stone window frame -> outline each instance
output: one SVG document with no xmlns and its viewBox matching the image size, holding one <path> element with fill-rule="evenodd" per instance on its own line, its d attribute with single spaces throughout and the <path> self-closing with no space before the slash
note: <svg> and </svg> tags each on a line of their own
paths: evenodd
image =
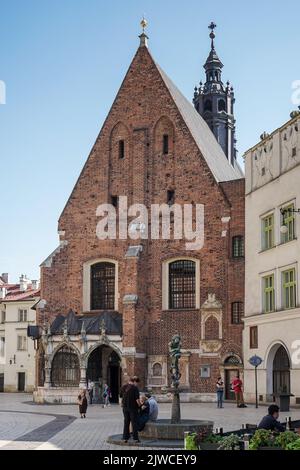
<svg viewBox="0 0 300 470">
<path fill-rule="evenodd" d="M 223 314 L 219 311 L 213 312 L 215 311 L 206 311 L 208 312 L 203 312 L 201 318 L 201 337 L 203 340 L 210 341 L 217 341 L 222 339 L 223 337 L 222 315 Z M 219 328 L 219 337 L 213 340 L 207 340 L 205 336 L 205 332 L 206 322 L 211 316 L 215 318 L 218 322 Z"/>
<path fill-rule="evenodd" d="M 175 261 L 182 261 L 186 260 L 195 262 L 195 309 L 181 309 L 177 311 L 191 310 L 200 309 L 200 260 L 196 258 L 192 257 L 184 256 L 175 257 L 169 258 L 163 261 L 162 266 L 162 310 L 171 310 L 169 307 L 169 264 Z"/>
<path fill-rule="evenodd" d="M 115 259 L 107 258 L 97 258 L 90 260 L 83 263 L 83 279 L 82 283 L 83 295 L 83 312 L 91 312 L 91 266 L 98 263 L 106 262 L 111 263 L 115 265 L 115 288 L 114 311 L 118 311 L 118 302 L 119 298 L 118 285 L 118 263 Z"/>
</svg>

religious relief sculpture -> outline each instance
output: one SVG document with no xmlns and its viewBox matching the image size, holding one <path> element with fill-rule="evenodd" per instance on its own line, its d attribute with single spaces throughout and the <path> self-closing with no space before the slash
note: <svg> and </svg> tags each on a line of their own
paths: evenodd
<svg viewBox="0 0 300 470">
<path fill-rule="evenodd" d="M 172 387 L 174 388 L 178 388 L 180 380 L 181 375 L 179 369 L 179 360 L 181 356 L 181 338 L 179 334 L 175 334 L 172 338 L 170 343 L 169 344 L 169 352 L 171 359 L 171 365 L 170 369 L 172 381 Z"/>
<path fill-rule="evenodd" d="M 104 318 L 100 321 L 100 341 L 103 343 L 108 344 L 109 342 L 109 341 L 106 334 L 106 324 Z"/>
</svg>

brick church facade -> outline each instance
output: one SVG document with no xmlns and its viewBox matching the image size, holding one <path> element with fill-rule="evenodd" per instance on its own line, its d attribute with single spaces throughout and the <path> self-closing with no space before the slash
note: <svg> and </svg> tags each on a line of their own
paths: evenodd
<svg viewBox="0 0 300 470">
<path fill-rule="evenodd" d="M 41 264 L 41 300 L 38 310 L 39 327 L 35 335 L 38 340 L 36 401 L 74 401 L 79 387 L 93 381 L 96 400 L 100 397 L 102 384 L 109 383 L 116 402 L 120 384 L 133 374 L 140 375 L 142 388 L 152 390 L 161 397 L 168 396 L 169 376 L 168 344 L 173 334 L 180 333 L 182 342 L 181 385 L 184 400 L 210 400 L 214 398 L 216 378 L 222 373 L 227 381 L 226 398 L 230 398 L 230 380 L 237 369 L 242 371 L 242 321 L 244 290 L 244 177 L 235 160 L 228 159 L 205 121 L 155 62 L 148 49 L 145 33 L 140 35 L 140 44 L 104 124 L 77 182 L 59 219 L 59 247 Z M 110 203 L 117 208 L 121 196 L 128 196 L 128 206 L 141 203 L 150 210 L 150 204 L 204 204 L 204 246 L 197 250 L 187 250 L 185 239 L 113 239 L 100 240 L 95 231 L 100 218 L 96 213 L 99 204 Z"/>
</svg>

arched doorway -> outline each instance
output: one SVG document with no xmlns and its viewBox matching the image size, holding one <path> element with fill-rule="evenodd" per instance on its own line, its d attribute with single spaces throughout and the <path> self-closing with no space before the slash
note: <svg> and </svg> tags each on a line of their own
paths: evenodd
<svg viewBox="0 0 300 470">
<path fill-rule="evenodd" d="M 273 361 L 273 394 L 276 395 L 282 393 L 290 393 L 290 361 L 286 350 L 281 344 L 275 354 Z"/>
<path fill-rule="evenodd" d="M 230 355 L 225 359 L 224 364 L 224 374 L 225 382 L 224 380 L 225 390 L 225 399 L 228 400 L 235 400 L 235 396 L 233 391 L 231 387 L 231 384 L 233 380 L 236 376 L 240 374 L 240 370 L 242 369 L 242 364 L 240 360 L 237 356 L 233 355 Z"/>
<path fill-rule="evenodd" d="M 51 385 L 54 387 L 78 387 L 80 382 L 80 369 L 79 358 L 77 354 L 74 349 L 70 346 L 64 345 L 56 352 L 52 361 L 51 368 Z"/>
<path fill-rule="evenodd" d="M 112 394 L 111 401 L 113 403 L 118 403 L 121 378 L 121 360 L 118 354 L 110 347 L 106 345 L 101 345 L 94 349 L 90 354 L 88 358 L 86 378 L 87 382 L 92 381 L 94 384 L 94 395 L 93 402 L 98 403 L 102 403 L 103 399 L 102 395 L 105 382 L 109 385 Z"/>
</svg>

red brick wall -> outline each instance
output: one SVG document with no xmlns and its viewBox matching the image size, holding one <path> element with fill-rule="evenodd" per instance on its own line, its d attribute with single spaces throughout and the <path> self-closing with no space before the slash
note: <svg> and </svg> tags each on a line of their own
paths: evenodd
<svg viewBox="0 0 300 470">
<path fill-rule="evenodd" d="M 119 310 L 124 316 L 124 346 L 136 346 L 138 352 L 161 354 L 167 353 L 167 346 L 172 334 L 177 331 L 181 332 L 183 349 L 198 349 L 201 336 L 201 315 L 199 310 L 178 312 L 162 311 L 162 262 L 172 257 L 191 256 L 200 260 L 200 292 L 201 304 L 207 299 L 208 293 L 213 292 L 223 305 L 223 332 L 224 342 L 220 356 L 213 360 L 201 357 L 194 353 L 191 357 L 191 387 L 193 391 L 214 391 L 214 381 L 218 373 L 221 357 L 228 351 L 235 351 L 241 355 L 241 326 L 231 326 L 230 305 L 232 301 L 243 300 L 244 278 L 244 261 L 231 259 L 231 236 L 244 233 L 244 181 L 217 184 L 176 107 L 146 47 L 139 49 L 131 65 L 120 90 L 72 193 L 59 220 L 59 230 L 66 232 L 63 238 L 69 242 L 53 259 L 51 268 L 42 267 L 41 297 L 47 300 L 46 314 L 50 320 L 58 313 L 66 313 L 70 308 L 82 314 L 82 264 L 89 260 L 106 257 L 119 260 Z M 151 203 L 165 203 L 169 189 L 175 190 L 175 203 L 200 203 L 205 205 L 205 243 L 202 250 L 187 252 L 183 240 L 110 240 L 100 241 L 96 236 L 96 208 L 100 203 L 110 202 L 110 195 L 128 195 L 128 204 L 143 203 L 149 207 Z M 144 246 L 139 260 L 124 259 L 129 244 L 140 244 Z M 199 365 L 212 363 L 213 379 L 199 379 Z M 146 361 L 129 359 L 127 363 L 131 373 L 135 371 L 144 372 Z M 124 294 L 138 293 L 139 299 L 137 306 L 123 306 L 122 301 Z M 162 155 L 162 137 L 165 132 L 169 135 L 169 155 Z M 222 238 L 221 233 L 224 227 L 220 219 L 225 216 L 231 216 L 227 236 Z M 118 139 L 125 140 L 125 158 L 120 161 L 118 153 Z"/>
</svg>

